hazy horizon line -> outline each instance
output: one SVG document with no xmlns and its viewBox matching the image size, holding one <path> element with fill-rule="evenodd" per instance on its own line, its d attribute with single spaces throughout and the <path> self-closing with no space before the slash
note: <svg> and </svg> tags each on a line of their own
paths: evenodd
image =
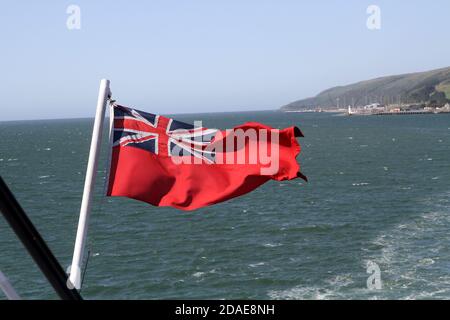
<svg viewBox="0 0 450 320">
<path fill-rule="evenodd" d="M 255 110 L 237 110 L 223 111 L 201 112 L 189 112 L 167 113 L 168 114 L 157 113 L 158 115 L 169 116 L 185 115 L 206 114 L 231 113 L 249 113 L 254 112 L 275 111 L 279 111 L 279 109 L 259 109 Z M 95 114 L 94 116 L 82 117 L 75 117 L 53 118 L 47 118 L 25 119 L 18 119 L 0 120 L 0 123 L 11 122 L 43 121 L 47 121 L 70 120 L 94 119 L 95 119 Z M 105 119 L 109 119 L 109 114 L 105 115 Z"/>
</svg>

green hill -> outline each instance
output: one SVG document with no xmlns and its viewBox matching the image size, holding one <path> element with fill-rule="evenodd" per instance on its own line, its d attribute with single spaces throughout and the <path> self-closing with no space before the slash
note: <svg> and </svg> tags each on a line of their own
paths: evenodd
<svg viewBox="0 0 450 320">
<path fill-rule="evenodd" d="M 342 108 L 349 105 L 356 106 L 362 106 L 374 103 L 379 103 L 385 105 L 399 103 L 427 103 L 444 104 L 450 100 L 450 67 L 423 72 L 383 77 L 364 81 L 353 84 L 331 88 L 319 93 L 317 96 L 292 102 L 280 108 L 284 111 L 294 111 L 313 108 L 334 109 L 338 106 Z"/>
</svg>

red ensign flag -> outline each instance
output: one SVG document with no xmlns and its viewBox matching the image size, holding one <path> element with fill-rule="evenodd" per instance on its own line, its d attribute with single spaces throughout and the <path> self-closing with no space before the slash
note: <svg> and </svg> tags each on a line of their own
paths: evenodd
<svg viewBox="0 0 450 320">
<path fill-rule="evenodd" d="M 249 123 L 227 130 L 206 129 L 200 125 L 191 125 L 164 117 L 117 105 L 113 105 L 114 121 L 112 137 L 112 151 L 107 196 L 123 196 L 143 201 L 156 206 L 170 206 L 185 210 L 192 210 L 224 201 L 248 193 L 269 180 L 288 180 L 298 178 L 307 179 L 301 172 L 295 157 L 300 153 L 300 146 L 295 138 L 303 136 L 299 128 L 293 127 L 280 130 L 257 123 Z"/>
</svg>

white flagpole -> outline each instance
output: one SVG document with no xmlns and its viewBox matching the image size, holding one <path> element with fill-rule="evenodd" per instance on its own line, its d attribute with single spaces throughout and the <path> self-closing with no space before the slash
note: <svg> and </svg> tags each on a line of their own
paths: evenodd
<svg viewBox="0 0 450 320">
<path fill-rule="evenodd" d="M 105 115 L 105 111 L 108 98 L 110 95 L 110 91 L 109 87 L 110 81 L 105 79 L 101 79 L 95 118 L 92 137 L 88 162 L 84 188 L 80 212 L 78 227 L 75 244 L 69 279 L 67 285 L 71 288 L 75 287 L 77 289 L 81 289 L 81 271 L 84 252 L 86 242 L 89 218 L 95 181 L 97 170 L 99 154 L 101 143 L 103 127 L 103 123 Z"/>
</svg>

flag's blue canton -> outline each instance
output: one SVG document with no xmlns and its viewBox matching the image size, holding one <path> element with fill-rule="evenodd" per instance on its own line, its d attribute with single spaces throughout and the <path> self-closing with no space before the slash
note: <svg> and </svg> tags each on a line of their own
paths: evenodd
<svg viewBox="0 0 450 320">
<path fill-rule="evenodd" d="M 157 153 L 157 134 L 153 134 L 141 132 L 132 129 L 122 128 L 114 128 L 113 137 L 113 145 L 125 145 L 142 149 L 153 153 Z M 117 105 L 114 108 L 114 119 L 131 119 L 145 123 L 156 128 L 158 117 L 153 114 L 140 111 L 140 113 L 132 109 Z"/>
<path fill-rule="evenodd" d="M 142 149 L 157 154 L 166 154 L 169 156 L 185 156 L 189 155 L 201 158 L 208 162 L 214 162 L 215 158 L 215 153 L 204 150 L 216 134 L 217 130 L 213 129 L 197 128 L 190 124 L 144 112 L 116 105 L 114 108 L 114 119 L 125 119 L 138 121 L 145 130 L 136 130 L 132 128 L 122 127 L 115 127 L 113 137 L 113 146 L 130 146 Z"/>
</svg>

